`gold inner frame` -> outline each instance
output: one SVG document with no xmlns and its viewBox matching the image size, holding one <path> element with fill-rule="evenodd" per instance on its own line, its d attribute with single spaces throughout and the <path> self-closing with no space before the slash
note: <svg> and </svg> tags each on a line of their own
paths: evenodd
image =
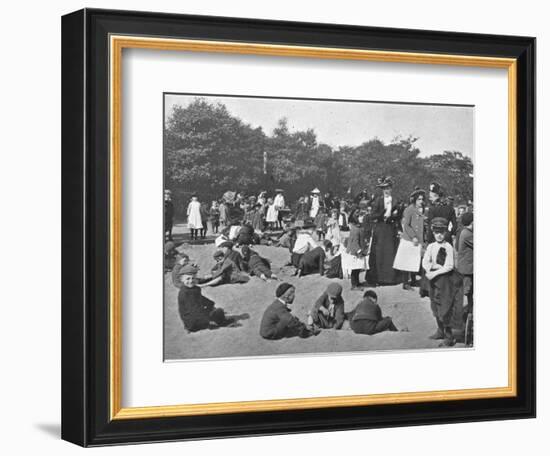
<svg viewBox="0 0 550 456">
<path fill-rule="evenodd" d="M 516 270 L 517 266 L 516 186 L 517 176 L 517 150 L 516 131 L 517 109 L 517 59 L 476 56 L 432 54 L 280 45 L 232 42 L 174 39 L 111 35 L 110 40 L 110 275 L 110 411 L 111 419 L 151 418 L 249 412 L 290 410 L 383 404 L 512 397 L 517 395 L 517 336 L 516 332 L 517 308 Z M 381 62 L 391 62 L 497 68 L 508 69 L 508 181 L 509 185 L 508 204 L 509 213 L 508 228 L 508 311 L 508 385 L 504 387 L 436 391 L 288 399 L 140 407 L 122 407 L 122 359 L 122 266 L 121 245 L 122 223 L 122 185 L 121 104 L 122 82 L 121 76 L 122 52 L 124 48 L 240 54 L 246 54 L 326 59 L 363 60 Z"/>
</svg>

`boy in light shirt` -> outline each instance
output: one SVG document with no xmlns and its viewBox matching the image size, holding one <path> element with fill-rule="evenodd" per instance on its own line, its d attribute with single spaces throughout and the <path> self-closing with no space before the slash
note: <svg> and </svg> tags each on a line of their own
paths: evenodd
<svg viewBox="0 0 550 456">
<path fill-rule="evenodd" d="M 426 273 L 426 278 L 430 281 L 429 292 L 431 307 L 438 329 L 430 338 L 443 340 L 440 346 L 453 346 L 456 342 L 453 335 L 453 328 L 462 329 L 462 281 L 460 277 L 454 270 L 454 249 L 445 239 L 448 224 L 447 220 L 441 217 L 437 217 L 432 220 L 431 228 L 435 241 L 428 245 L 422 261 L 422 266 Z"/>
</svg>

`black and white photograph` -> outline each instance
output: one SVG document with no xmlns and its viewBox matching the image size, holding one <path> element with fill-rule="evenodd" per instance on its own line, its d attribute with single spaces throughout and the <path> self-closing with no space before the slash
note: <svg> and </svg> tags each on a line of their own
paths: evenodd
<svg viewBox="0 0 550 456">
<path fill-rule="evenodd" d="M 474 347 L 473 321 L 473 175 L 473 146 L 474 106 L 417 104 L 345 100 L 297 99 L 164 93 L 164 357 L 166 361 L 234 357 Z"/>
</svg>

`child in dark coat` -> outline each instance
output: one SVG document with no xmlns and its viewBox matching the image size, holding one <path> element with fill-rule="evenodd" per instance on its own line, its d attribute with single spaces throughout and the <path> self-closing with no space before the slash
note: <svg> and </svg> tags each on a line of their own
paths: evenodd
<svg viewBox="0 0 550 456">
<path fill-rule="evenodd" d="M 350 326 L 353 331 L 358 334 L 362 334 L 371 335 L 385 331 L 398 331 L 391 318 L 392 317 L 383 317 L 380 306 L 377 303 L 377 295 L 373 290 L 368 290 L 363 294 L 363 299 L 358 303 L 356 307 L 348 316 L 350 322 Z"/>
</svg>

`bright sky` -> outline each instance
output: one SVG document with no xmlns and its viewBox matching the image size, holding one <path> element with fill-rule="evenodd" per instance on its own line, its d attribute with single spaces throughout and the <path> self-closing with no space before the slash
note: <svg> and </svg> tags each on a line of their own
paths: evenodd
<svg viewBox="0 0 550 456">
<path fill-rule="evenodd" d="M 397 136 L 407 137 L 411 135 L 419 138 L 416 144 L 423 156 L 441 153 L 446 150 L 459 151 L 473 159 L 473 148 L 474 108 L 470 106 L 456 106 L 424 105 L 339 101 L 329 101 L 211 96 L 200 96 L 210 102 L 225 104 L 231 114 L 255 127 L 261 126 L 265 133 L 270 135 L 281 117 L 286 117 L 291 131 L 311 128 L 315 130 L 318 141 L 335 147 L 347 145 L 356 146 L 375 137 L 387 143 Z M 169 117 L 175 104 L 186 107 L 198 96 L 191 95 L 165 94 L 165 115 Z"/>
</svg>

